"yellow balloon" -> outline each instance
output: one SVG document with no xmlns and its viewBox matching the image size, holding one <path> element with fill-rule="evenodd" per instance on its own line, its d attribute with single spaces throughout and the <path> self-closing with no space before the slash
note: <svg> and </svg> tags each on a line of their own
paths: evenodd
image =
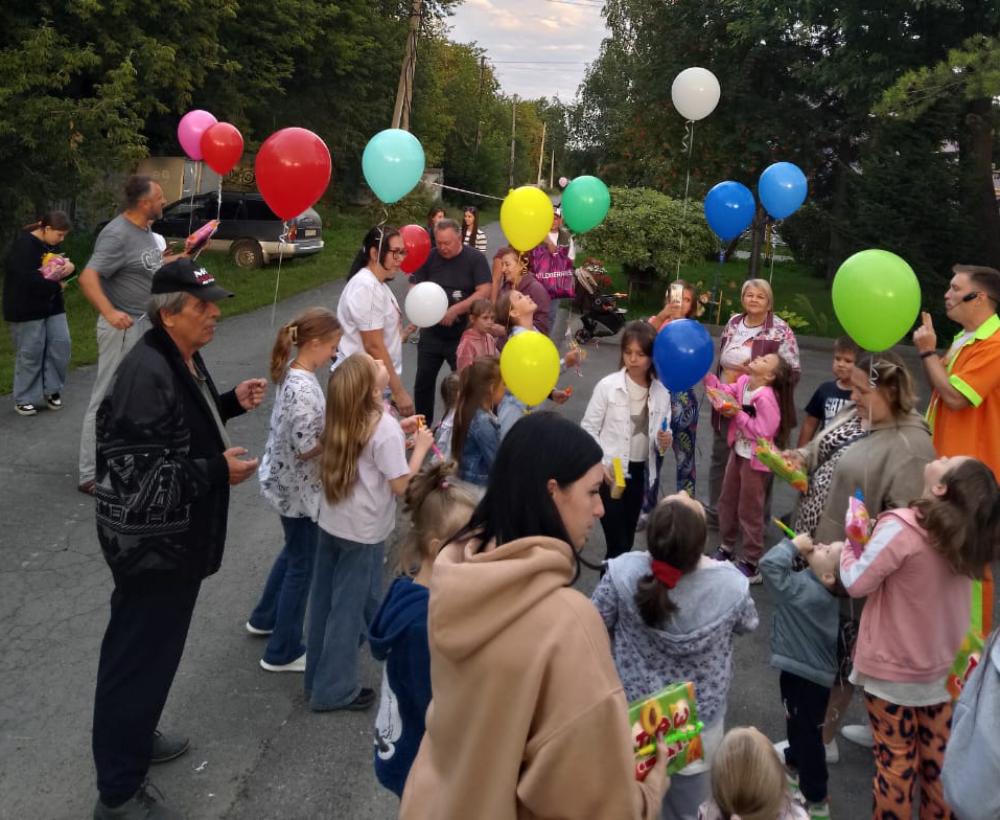
<svg viewBox="0 0 1000 820">
<path fill-rule="evenodd" d="M 529 251 L 543 241 L 551 229 L 553 220 L 553 206 L 548 196 L 540 189 L 530 186 L 523 186 L 509 192 L 502 204 L 500 214 L 500 221 L 503 232 L 512 246 L 519 251 Z"/>
<path fill-rule="evenodd" d="M 504 347 L 500 359 L 501 374 L 507 389 L 517 398 L 529 406 L 541 404 L 556 386 L 560 370 L 558 350 L 548 337 L 536 331 L 525 331 L 511 338 Z"/>
</svg>

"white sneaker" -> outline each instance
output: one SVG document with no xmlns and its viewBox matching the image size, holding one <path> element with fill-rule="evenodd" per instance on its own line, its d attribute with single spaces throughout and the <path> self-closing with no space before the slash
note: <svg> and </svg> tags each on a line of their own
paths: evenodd
<svg viewBox="0 0 1000 820">
<path fill-rule="evenodd" d="M 267 630 L 254 627 L 248 620 L 245 625 L 246 631 L 250 634 L 256 636 L 268 636 L 272 634 L 273 630 Z"/>
<path fill-rule="evenodd" d="M 851 742 L 867 748 L 872 748 L 874 745 L 873 735 L 869 724 L 844 725 L 841 730 L 841 735 Z"/>
<path fill-rule="evenodd" d="M 261 668 L 270 672 L 304 672 L 306 667 L 306 655 L 304 652 L 300 657 L 287 664 L 279 665 L 271 664 L 262 659 L 260 661 Z"/>
<path fill-rule="evenodd" d="M 825 760 L 827 764 L 834 764 L 839 762 L 839 749 L 835 739 L 828 744 L 824 744 L 825 754 Z M 773 744 L 773 746 L 783 763 L 784 761 L 784 750 L 790 745 L 786 739 Z"/>
</svg>

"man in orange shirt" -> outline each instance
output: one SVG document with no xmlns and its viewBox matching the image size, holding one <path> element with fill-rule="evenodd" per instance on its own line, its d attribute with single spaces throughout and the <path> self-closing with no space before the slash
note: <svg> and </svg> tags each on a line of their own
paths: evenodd
<svg viewBox="0 0 1000 820">
<path fill-rule="evenodd" d="M 996 314 L 1000 300 L 1000 271 L 987 267 L 956 264 L 945 299 L 946 315 L 962 327 L 945 355 L 936 355 L 937 339 L 929 314 L 922 313 L 922 325 L 913 333 L 913 341 L 920 355 L 927 378 L 933 390 L 927 414 L 936 453 L 942 457 L 962 455 L 974 456 L 988 465 L 1000 481 L 1000 331 L 1000 317 Z M 989 631 L 992 612 L 992 580 L 988 575 L 983 584 L 983 624 L 985 631 Z"/>
</svg>

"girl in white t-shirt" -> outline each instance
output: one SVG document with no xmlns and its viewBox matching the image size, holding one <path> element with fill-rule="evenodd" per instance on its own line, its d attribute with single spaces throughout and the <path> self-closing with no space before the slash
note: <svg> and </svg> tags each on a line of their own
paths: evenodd
<svg viewBox="0 0 1000 820">
<path fill-rule="evenodd" d="M 381 574 L 385 541 L 395 523 L 396 497 L 404 493 L 412 475 L 419 470 L 433 442 L 432 433 L 413 416 L 400 423 L 384 410 L 382 396 L 390 380 L 383 362 L 361 352 L 347 357 L 332 374 L 328 385 L 326 420 L 322 440 L 321 464 L 322 492 L 318 519 L 319 533 L 310 602 L 304 689 L 311 709 L 318 711 L 369 709 L 375 699 L 374 689 L 361 687 L 358 678 L 359 650 L 381 600 Z M 407 463 L 404 428 L 414 436 L 413 452 Z"/>
<path fill-rule="evenodd" d="M 316 368 L 328 364 L 336 354 L 341 335 L 341 326 L 331 311 L 319 306 L 307 310 L 279 329 L 272 352 L 270 376 L 278 387 L 270 422 L 269 436 L 258 470 L 261 494 L 280 515 L 285 542 L 273 565 L 261 597 L 246 624 L 249 634 L 270 637 L 259 666 L 271 672 L 301 672 L 305 670 L 305 648 L 302 641 L 304 616 L 313 567 L 318 531 L 314 520 L 317 514 L 321 487 L 318 460 L 326 400 L 315 375 Z M 289 358 L 293 345 L 297 353 L 289 365 Z"/>
</svg>

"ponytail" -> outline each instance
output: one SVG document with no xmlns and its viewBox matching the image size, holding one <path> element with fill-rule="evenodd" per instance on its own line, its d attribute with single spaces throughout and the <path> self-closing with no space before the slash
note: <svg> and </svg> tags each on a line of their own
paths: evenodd
<svg viewBox="0 0 1000 820">
<path fill-rule="evenodd" d="M 272 349 L 269 375 L 273 383 L 279 384 L 285 376 L 292 346 L 300 347 L 315 339 L 322 339 L 341 330 L 341 324 L 330 310 L 320 307 L 313 307 L 300 314 L 290 322 L 279 329 Z"/>
<path fill-rule="evenodd" d="M 23 226 L 23 230 L 27 232 L 47 228 L 51 228 L 57 231 L 64 231 L 69 232 L 72 228 L 72 224 L 66 213 L 60 210 L 52 210 L 39 217 L 36 221 L 28 225 Z"/>
</svg>

